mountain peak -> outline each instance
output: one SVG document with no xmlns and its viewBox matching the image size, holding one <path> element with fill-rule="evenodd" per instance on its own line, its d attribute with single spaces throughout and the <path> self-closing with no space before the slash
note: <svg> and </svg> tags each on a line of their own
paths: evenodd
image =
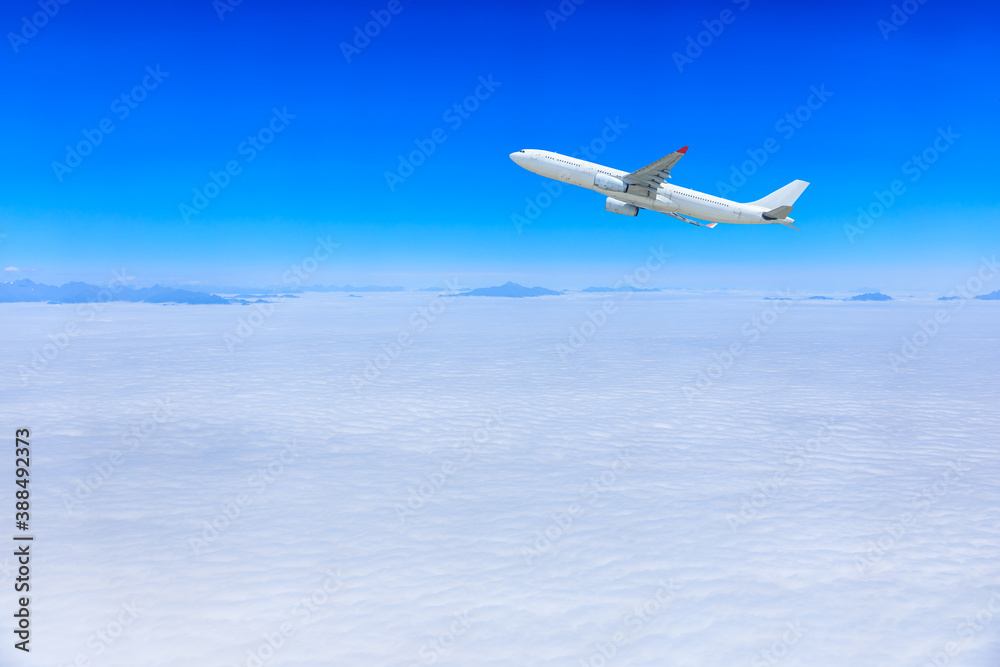
<svg viewBox="0 0 1000 667">
<path fill-rule="evenodd" d="M 542 287 L 535 287 L 529 288 L 513 282 L 509 280 L 506 284 L 498 286 L 474 289 L 454 296 L 478 296 L 518 298 L 551 295 L 559 295 L 562 293 Z"/>
</svg>

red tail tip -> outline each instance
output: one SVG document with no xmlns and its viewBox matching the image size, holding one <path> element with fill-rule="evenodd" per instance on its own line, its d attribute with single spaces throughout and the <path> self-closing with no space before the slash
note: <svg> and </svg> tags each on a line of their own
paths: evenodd
<svg viewBox="0 0 1000 667">
<path fill-rule="evenodd" d="M 687 152 L 688 148 L 688 146 L 685 146 L 675 151 L 682 154 L 684 154 Z"/>
</svg>

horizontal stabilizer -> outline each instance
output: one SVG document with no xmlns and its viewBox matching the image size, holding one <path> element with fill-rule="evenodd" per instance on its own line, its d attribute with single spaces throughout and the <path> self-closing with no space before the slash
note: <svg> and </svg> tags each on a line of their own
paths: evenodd
<svg viewBox="0 0 1000 667">
<path fill-rule="evenodd" d="M 787 217 L 793 208 L 791 205 L 781 205 L 763 214 L 763 218 L 770 220 L 779 220 Z"/>
</svg>

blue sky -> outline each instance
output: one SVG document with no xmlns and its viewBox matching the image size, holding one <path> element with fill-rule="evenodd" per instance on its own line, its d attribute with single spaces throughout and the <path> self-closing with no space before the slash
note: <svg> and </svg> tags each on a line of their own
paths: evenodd
<svg viewBox="0 0 1000 667">
<path fill-rule="evenodd" d="M 999 150 L 998 11 L 994 5 L 928 0 L 891 31 L 892 3 L 765 3 L 758 0 L 663 5 L 557 1 L 486 6 L 410 2 L 280 3 L 246 0 L 220 15 L 221 2 L 68 2 L 34 31 L 24 26 L 41 5 L 17 0 L 2 9 L 5 147 L 0 167 L 0 264 L 35 271 L 5 271 L 5 279 L 27 277 L 49 284 L 78 279 L 100 282 L 122 268 L 142 282 L 274 284 L 327 236 L 341 246 L 310 278 L 311 282 L 433 285 L 455 275 L 476 287 L 507 280 L 563 288 L 610 282 L 644 262 L 649 246 L 663 246 L 674 262 L 652 282 L 661 287 L 944 290 L 965 279 L 1000 246 L 995 160 Z M 601 137 L 608 136 L 596 161 L 631 171 L 685 144 L 691 149 L 674 171 L 674 183 L 715 194 L 770 138 L 776 150 L 728 197 L 749 202 L 797 178 L 813 183 L 796 205 L 799 232 L 773 226 L 692 227 L 647 211 L 632 219 L 603 211 L 603 197 L 583 189 L 565 190 L 520 231 L 511 219 L 544 191 L 542 179 L 515 166 L 507 154 L 523 147 L 571 153 Z M 861 235 L 844 232 L 896 179 L 904 190 Z M 184 216 L 196 197 L 230 163 L 235 172 L 202 211 Z M 418 143 L 435 148 L 401 183 L 386 180 Z M 345 57 L 344 48 L 374 13 L 387 25 Z M 67 147 L 93 140 L 101 126 L 114 128 L 68 171 Z M 938 158 L 921 170 L 911 160 L 925 152 Z M 480 92 L 463 116 L 452 110 Z M 782 120 L 798 111 L 796 127 Z"/>
</svg>

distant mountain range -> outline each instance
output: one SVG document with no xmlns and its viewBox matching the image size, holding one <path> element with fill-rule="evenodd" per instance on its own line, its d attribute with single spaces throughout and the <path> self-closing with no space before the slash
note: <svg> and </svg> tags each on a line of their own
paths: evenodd
<svg viewBox="0 0 1000 667">
<path fill-rule="evenodd" d="M 996 290 L 996 291 L 986 294 L 976 296 L 972 298 L 980 300 L 1000 300 L 1000 290 Z M 942 296 L 937 299 L 941 301 L 961 300 L 963 297 L 955 295 L 950 295 L 948 296 Z"/>
<path fill-rule="evenodd" d="M 845 301 L 886 301 L 895 300 L 891 297 L 879 292 L 868 292 L 842 300 Z M 972 297 L 981 300 L 1000 300 L 1000 289 L 991 293 Z M 952 295 L 948 296 L 937 297 L 939 301 L 949 301 L 963 299 L 959 296 Z M 809 296 L 807 300 L 836 300 L 834 298 L 823 296 Z M 792 300 L 787 297 L 764 297 L 764 300 Z"/>
<path fill-rule="evenodd" d="M 842 300 L 845 301 L 884 301 L 893 300 L 892 298 L 884 294 L 877 292 L 871 292 L 859 295 Z M 819 295 L 814 296 L 793 298 L 791 297 L 764 297 L 764 300 L 782 301 L 797 300 L 837 300 L 835 298 Z"/>
<path fill-rule="evenodd" d="M 295 298 L 303 292 L 350 292 L 349 296 L 360 296 L 352 293 L 394 292 L 406 291 L 402 286 L 328 286 L 316 285 L 284 290 L 236 288 L 221 288 L 214 291 L 233 296 L 224 297 L 219 294 L 158 285 L 142 288 L 122 286 L 111 288 L 80 282 L 70 282 L 60 286 L 52 286 L 22 279 L 16 281 L 0 283 L 0 303 L 22 302 L 81 303 L 109 301 L 192 304 L 235 304 L 268 303 L 259 297 Z M 566 293 L 541 287 L 526 287 L 510 281 L 502 285 L 482 288 L 451 294 L 447 296 L 480 296 L 518 298 L 542 296 L 557 296 Z M 592 286 L 584 289 L 580 293 L 661 292 L 659 288 L 639 288 L 631 286 L 611 287 Z M 892 301 L 891 297 L 875 290 L 844 299 L 844 301 Z M 974 297 L 980 300 L 1000 300 L 1000 290 Z M 825 296 L 809 296 L 807 300 L 836 300 Z M 448 288 L 422 288 L 417 292 L 443 291 Z M 963 297 L 950 295 L 938 298 L 943 301 L 955 300 Z M 765 300 L 793 300 L 789 297 L 765 297 Z"/>
<path fill-rule="evenodd" d="M 26 302 L 81 303 L 113 301 L 157 303 L 210 304 L 229 304 L 230 300 L 211 294 L 156 285 L 145 288 L 135 288 L 120 286 L 112 288 L 97 286 L 81 282 L 72 282 L 59 286 L 52 286 L 36 283 L 26 278 L 18 281 L 0 283 L 0 302 Z"/>
<path fill-rule="evenodd" d="M 508 282 L 503 285 L 491 287 L 474 289 L 470 291 L 454 294 L 451 296 L 472 296 L 505 297 L 517 298 L 530 297 L 549 295 L 561 295 L 561 292 L 555 291 L 540 287 L 535 287 L 529 288 L 512 282 Z"/>
</svg>

